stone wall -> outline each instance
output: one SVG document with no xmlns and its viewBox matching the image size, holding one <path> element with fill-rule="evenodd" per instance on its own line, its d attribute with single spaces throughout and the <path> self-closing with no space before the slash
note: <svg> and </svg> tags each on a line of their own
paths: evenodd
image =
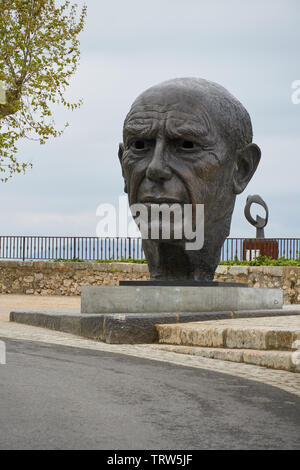
<svg viewBox="0 0 300 470">
<path fill-rule="evenodd" d="M 27 261 L 23 262 L 15 261 L 0 261 L 0 293 L 47 295 L 80 295 L 81 285 L 117 285 L 119 280 L 145 280 L 150 279 L 147 264 L 76 262 L 61 262 Z M 239 266 L 222 266 L 217 267 L 215 281 L 246 282 L 252 287 L 271 287 L 282 288 L 284 293 L 284 303 L 300 303 L 300 267 L 262 266 L 257 267 Z"/>
<path fill-rule="evenodd" d="M 300 267 L 294 266 L 231 266 L 219 265 L 216 271 L 215 278 L 216 281 L 239 282 L 247 282 L 250 287 L 257 287 L 279 288 L 283 289 L 284 303 L 287 304 L 300 303 Z"/>
<path fill-rule="evenodd" d="M 145 280 L 149 279 L 149 274 L 147 264 L 119 263 L 72 262 L 24 261 L 26 262 L 10 261 L 0 261 L 0 293 L 26 294 L 49 295 L 80 295 L 80 290 L 82 285 L 118 285 L 118 280 Z"/>
</svg>

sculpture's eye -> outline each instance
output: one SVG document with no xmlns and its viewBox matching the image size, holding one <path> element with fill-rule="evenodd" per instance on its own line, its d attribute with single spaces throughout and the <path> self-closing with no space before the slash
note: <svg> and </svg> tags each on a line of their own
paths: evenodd
<svg viewBox="0 0 300 470">
<path fill-rule="evenodd" d="M 193 149 L 195 146 L 193 142 L 188 140 L 184 140 L 183 142 L 182 140 L 181 147 L 184 149 Z"/>
<path fill-rule="evenodd" d="M 135 149 L 140 150 L 145 149 L 145 141 L 141 140 L 138 140 L 134 142 L 133 145 Z"/>
</svg>

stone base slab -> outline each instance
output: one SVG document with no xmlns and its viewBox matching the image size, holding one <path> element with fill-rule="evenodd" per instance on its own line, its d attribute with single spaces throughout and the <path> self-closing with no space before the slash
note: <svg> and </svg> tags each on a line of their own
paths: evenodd
<svg viewBox="0 0 300 470">
<path fill-rule="evenodd" d="M 161 287 L 161 286 L 184 287 L 192 287 L 190 286 L 199 287 L 248 287 L 248 283 L 228 282 L 205 281 L 189 280 L 179 280 L 181 281 L 176 280 L 170 281 L 166 280 L 164 281 L 160 280 L 130 281 L 125 281 L 119 280 L 119 286 L 134 286 L 138 287 L 143 286 L 157 286 Z"/>
<path fill-rule="evenodd" d="M 158 341 L 158 332 L 155 325 L 160 324 L 168 324 L 230 319 L 235 318 L 245 318 L 273 316 L 281 316 L 300 315 L 300 310 L 265 309 L 261 310 L 234 311 L 230 310 L 225 311 L 205 312 L 161 313 L 119 313 L 111 314 L 107 313 L 99 314 L 87 314 L 64 312 L 44 311 L 10 312 L 10 321 L 41 327 L 73 334 L 100 341 L 113 344 L 122 344 L 153 343 Z"/>
<path fill-rule="evenodd" d="M 259 325 L 259 322 L 250 324 L 244 324 L 236 319 L 231 321 L 207 322 L 203 323 L 199 322 L 195 322 L 182 324 L 161 324 L 156 327 L 158 331 L 160 343 L 177 345 L 235 349 L 272 350 L 293 350 L 295 342 L 300 342 L 300 317 L 291 315 L 286 317 L 287 321 L 287 325 L 283 326 L 269 325 Z M 292 326 L 288 325 L 291 320 L 296 320 Z"/>
<path fill-rule="evenodd" d="M 215 286 L 211 287 L 181 286 L 143 286 L 139 287 L 135 286 L 83 286 L 81 294 L 81 313 L 142 313 L 147 314 L 153 312 L 161 313 L 174 312 L 211 312 L 233 310 L 279 309 L 283 307 L 283 295 L 281 289 L 268 288 L 226 287 Z"/>
<path fill-rule="evenodd" d="M 293 359 L 293 353 L 289 351 L 284 351 L 272 350 L 266 351 L 246 349 L 238 349 L 216 348 L 190 346 L 160 345 L 160 349 L 164 351 L 175 352 L 180 354 L 184 354 L 228 361 L 256 365 L 273 369 L 289 371 L 290 372 L 296 372 L 300 373 L 300 365 L 296 365 Z"/>
</svg>

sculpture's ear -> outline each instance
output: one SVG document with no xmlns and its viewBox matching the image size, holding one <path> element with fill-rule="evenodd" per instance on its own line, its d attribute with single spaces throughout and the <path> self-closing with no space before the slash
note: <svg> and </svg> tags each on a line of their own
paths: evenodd
<svg viewBox="0 0 300 470">
<path fill-rule="evenodd" d="M 234 171 L 233 180 L 233 189 L 235 194 L 239 194 L 244 190 L 251 179 L 256 170 L 260 160 L 261 154 L 260 148 L 254 143 L 250 143 L 243 149 L 238 151 L 237 155 L 236 164 Z"/>
<path fill-rule="evenodd" d="M 124 144 L 120 143 L 119 146 L 118 155 L 121 166 L 122 166 L 122 160 L 124 149 Z"/>
<path fill-rule="evenodd" d="M 127 186 L 124 174 L 122 161 L 124 150 L 124 144 L 120 143 L 119 146 L 118 155 L 122 170 L 122 175 L 124 179 L 124 192 L 127 193 Z"/>
</svg>

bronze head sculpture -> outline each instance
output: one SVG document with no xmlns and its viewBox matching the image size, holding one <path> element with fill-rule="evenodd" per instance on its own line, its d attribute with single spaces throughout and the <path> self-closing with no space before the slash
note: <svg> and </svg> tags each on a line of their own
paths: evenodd
<svg viewBox="0 0 300 470">
<path fill-rule="evenodd" d="M 173 203 L 197 205 L 204 204 L 204 246 L 199 250 L 186 250 L 184 240 L 143 239 L 143 247 L 148 263 L 152 280 L 188 280 L 211 281 L 219 261 L 222 246 L 230 231 L 230 226 L 236 195 L 243 191 L 252 177 L 260 160 L 260 149 L 252 141 L 252 127 L 249 115 L 241 103 L 220 85 L 200 78 L 180 78 L 167 81 L 148 89 L 135 100 L 124 122 L 123 141 L 119 149 L 119 157 L 130 205 L 138 203 L 150 204 Z"/>
</svg>

